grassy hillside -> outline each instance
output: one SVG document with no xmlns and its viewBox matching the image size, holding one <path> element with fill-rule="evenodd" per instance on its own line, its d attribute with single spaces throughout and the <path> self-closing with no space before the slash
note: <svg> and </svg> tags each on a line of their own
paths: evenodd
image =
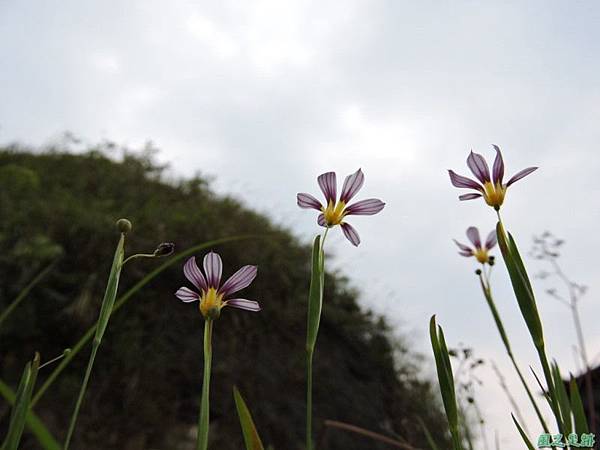
<svg viewBox="0 0 600 450">
<path fill-rule="evenodd" d="M 107 157 L 106 148 L 98 148 L 76 155 L 56 150 L 35 154 L 29 148 L 0 148 L 0 309 L 4 309 L 33 276 L 50 261 L 61 258 L 55 268 L 0 329 L 0 377 L 14 387 L 26 360 L 38 349 L 46 361 L 74 343 L 96 319 L 117 236 L 114 221 L 125 216 L 135 224 L 127 244 L 127 253 L 152 251 L 160 241 L 174 241 L 179 251 L 212 238 L 251 233 L 269 236 L 215 247 L 224 259 L 224 277 L 244 264 L 258 264 L 260 276 L 244 294 L 261 302 L 264 310 L 257 314 L 225 309 L 215 328 L 211 427 L 214 449 L 241 449 L 243 445 L 231 393 L 232 384 L 237 384 L 251 407 L 264 440 L 279 450 L 301 449 L 304 431 L 304 337 L 310 249 L 291 234 L 233 199 L 215 195 L 203 178 L 169 181 L 150 157 L 126 155 L 117 162 Z M 178 301 L 172 293 L 185 282 L 178 263 L 145 288 L 111 319 L 81 414 L 73 449 L 183 449 L 193 439 L 201 384 L 203 320 L 195 308 Z M 315 421 L 317 438 L 323 437 L 323 419 L 338 419 L 383 433 L 400 435 L 419 448 L 427 448 L 416 418 L 421 416 L 444 449 L 448 446 L 440 430 L 447 429 L 437 401 L 428 383 L 420 380 L 418 359 L 392 338 L 385 321 L 359 308 L 356 294 L 344 279 L 330 274 L 326 283 L 324 314 L 315 363 Z M 88 349 L 80 354 L 35 409 L 57 437 L 62 440 L 88 355 Z M 390 448 L 338 431 L 328 431 L 324 448 L 345 450 Z M 156 266 L 156 261 L 135 261 L 123 271 L 121 293 Z M 8 420 L 6 404 L 0 400 L 0 425 L 4 428 Z M 37 448 L 34 440 L 27 437 L 25 449 Z M 51 367 L 40 372 L 40 383 L 50 373 Z"/>
</svg>

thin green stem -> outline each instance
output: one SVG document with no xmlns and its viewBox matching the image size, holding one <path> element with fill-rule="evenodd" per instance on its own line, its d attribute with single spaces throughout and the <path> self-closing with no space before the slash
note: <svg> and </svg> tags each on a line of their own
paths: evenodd
<svg viewBox="0 0 600 450">
<path fill-rule="evenodd" d="M 53 268 L 56 264 L 56 260 L 46 267 L 35 276 L 27 286 L 23 289 L 21 291 L 11 304 L 0 314 L 0 326 L 7 318 L 27 296 L 31 291 L 35 285 L 41 281 Z"/>
<path fill-rule="evenodd" d="M 89 381 L 98 349 L 100 345 L 100 341 L 95 339 L 93 342 L 90 356 L 84 377 L 82 385 L 80 389 L 76 404 L 71 418 L 67 435 L 63 449 L 68 450 L 75 428 L 79 412 Z"/>
<path fill-rule="evenodd" d="M 312 431 L 312 376 L 313 354 L 313 350 L 307 350 L 307 394 L 306 405 L 307 411 L 306 430 L 306 450 L 313 450 Z"/>
<path fill-rule="evenodd" d="M 197 441 L 197 450 L 207 450 L 208 446 L 209 424 L 209 409 L 210 383 L 212 359 L 212 340 L 213 320 L 209 318 L 205 320 L 204 339 L 204 367 L 202 393 L 199 419 Z"/>
<path fill-rule="evenodd" d="M 143 258 L 156 258 L 156 255 L 152 254 L 135 254 L 128 257 L 123 261 L 122 265 L 124 265 L 128 262 L 134 259 Z"/>
</svg>

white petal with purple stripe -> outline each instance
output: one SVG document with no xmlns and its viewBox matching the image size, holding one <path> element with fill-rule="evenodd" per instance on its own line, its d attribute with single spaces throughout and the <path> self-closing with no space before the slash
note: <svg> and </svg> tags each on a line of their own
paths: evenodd
<svg viewBox="0 0 600 450">
<path fill-rule="evenodd" d="M 249 311 L 257 312 L 261 310 L 261 308 L 258 302 L 240 298 L 235 299 L 230 299 L 225 302 L 227 306 L 229 306 Z"/>
<path fill-rule="evenodd" d="M 257 266 L 247 265 L 241 268 L 228 279 L 218 291 L 225 296 L 237 292 L 249 286 L 256 277 L 257 275 Z"/>
</svg>

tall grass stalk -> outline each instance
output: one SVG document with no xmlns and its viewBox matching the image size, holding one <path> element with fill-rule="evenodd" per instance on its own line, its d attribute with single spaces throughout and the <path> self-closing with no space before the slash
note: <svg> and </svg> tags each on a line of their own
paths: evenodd
<svg viewBox="0 0 600 450">
<path fill-rule="evenodd" d="M 108 281 L 102 304 L 90 355 L 83 380 L 70 421 L 68 430 L 64 445 L 64 450 L 68 450 L 72 439 L 79 413 L 91 375 L 98 350 L 100 346 L 112 312 L 116 297 L 122 266 L 124 255 L 124 245 L 126 232 L 125 228 L 121 228 L 121 233 L 119 241 L 116 248 Z"/>
</svg>

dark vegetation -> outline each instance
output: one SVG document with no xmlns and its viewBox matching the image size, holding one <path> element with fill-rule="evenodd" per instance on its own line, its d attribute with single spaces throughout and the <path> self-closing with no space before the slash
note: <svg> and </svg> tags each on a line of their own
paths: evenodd
<svg viewBox="0 0 600 450">
<path fill-rule="evenodd" d="M 148 153 L 122 153 L 118 162 L 106 155 L 117 152 L 111 145 L 101 145 L 76 155 L 57 148 L 40 151 L 15 146 L 0 150 L 0 311 L 6 307 L 29 281 L 51 261 L 61 258 L 47 278 L 39 284 L 0 329 L 0 377 L 14 388 L 25 363 L 38 350 L 46 361 L 73 344 L 95 322 L 117 238 L 115 219 L 126 216 L 135 224 L 126 244 L 127 253 L 151 252 L 160 241 L 175 241 L 178 251 L 214 238 L 249 233 L 268 236 L 216 247 L 225 262 L 224 277 L 245 263 L 259 265 L 259 277 L 245 293 L 249 298 L 259 299 L 265 310 L 258 314 L 226 309 L 215 327 L 211 433 L 213 449 L 241 449 L 243 445 L 232 396 L 232 385 L 237 384 L 250 406 L 264 441 L 278 450 L 295 450 L 303 447 L 305 378 L 304 351 L 306 302 L 309 277 L 309 246 L 300 243 L 291 233 L 232 199 L 213 194 L 204 178 L 171 181 Z M 202 375 L 202 317 L 193 306 L 181 304 L 172 293 L 185 282 L 178 263 L 148 285 L 111 318 L 81 413 L 73 447 L 77 449 L 184 449 L 193 441 Z M 447 429 L 435 392 L 420 374 L 420 360 L 393 336 L 385 321 L 358 307 L 358 295 L 343 277 L 330 273 L 326 280 L 325 307 L 315 364 L 315 418 L 317 439 L 324 434 L 323 419 L 340 420 L 392 436 L 401 436 L 416 447 L 427 447 L 417 416 L 426 423 L 442 448 L 450 447 L 442 430 Z M 89 353 L 89 348 L 79 354 L 35 409 L 57 438 L 62 441 Z M 390 448 L 338 430 L 327 431 L 326 449 L 381 449 Z M 125 267 L 119 292 L 123 292 L 156 266 L 156 261 L 139 260 Z M 7 403 L 0 398 L 0 433 L 5 430 L 9 413 Z M 23 449 L 39 448 L 35 440 L 27 434 Z M 41 370 L 38 387 L 51 371 L 51 367 Z"/>
</svg>

